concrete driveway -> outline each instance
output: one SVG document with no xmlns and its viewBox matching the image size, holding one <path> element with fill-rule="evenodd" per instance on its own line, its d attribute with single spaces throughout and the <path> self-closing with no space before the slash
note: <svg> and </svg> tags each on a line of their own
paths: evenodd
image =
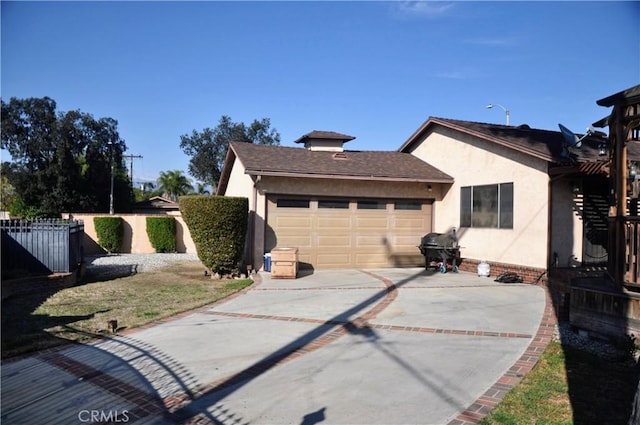
<svg viewBox="0 0 640 425">
<path fill-rule="evenodd" d="M 544 289 L 533 285 L 501 284 L 467 273 L 431 273 L 418 268 L 408 269 L 324 270 L 292 280 L 273 280 L 264 272 L 250 290 L 232 299 L 157 325 L 86 346 L 74 346 L 43 352 L 25 359 L 2 364 L 2 423 L 127 423 L 316 424 L 453 424 L 476 423 L 532 368 L 553 332 L 553 319 Z"/>
</svg>

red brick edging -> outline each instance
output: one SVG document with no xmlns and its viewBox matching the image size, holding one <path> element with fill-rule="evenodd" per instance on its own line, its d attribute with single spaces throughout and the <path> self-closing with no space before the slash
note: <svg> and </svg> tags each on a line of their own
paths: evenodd
<svg viewBox="0 0 640 425">
<path fill-rule="evenodd" d="M 531 371 L 536 364 L 552 338 L 557 320 L 549 292 L 547 288 L 541 286 L 545 291 L 545 309 L 537 332 L 525 352 L 503 376 L 463 412 L 458 415 L 447 424 L 450 425 L 471 425 L 476 424 L 486 416 L 494 407 L 498 405 L 509 391 L 519 384 L 527 373 Z"/>
</svg>

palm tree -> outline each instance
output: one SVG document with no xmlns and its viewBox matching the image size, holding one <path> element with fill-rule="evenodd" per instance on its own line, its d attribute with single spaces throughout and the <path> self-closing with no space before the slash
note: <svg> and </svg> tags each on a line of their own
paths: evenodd
<svg viewBox="0 0 640 425">
<path fill-rule="evenodd" d="M 207 185 L 204 183 L 197 183 L 197 189 L 196 193 L 202 195 L 209 195 L 210 193 L 208 189 L 207 190 Z"/>
<path fill-rule="evenodd" d="M 190 193 L 193 189 L 191 183 L 181 170 L 174 170 L 172 171 L 161 172 L 158 179 L 159 189 L 163 191 L 164 195 L 173 201 L 177 201 L 178 197 Z"/>
</svg>

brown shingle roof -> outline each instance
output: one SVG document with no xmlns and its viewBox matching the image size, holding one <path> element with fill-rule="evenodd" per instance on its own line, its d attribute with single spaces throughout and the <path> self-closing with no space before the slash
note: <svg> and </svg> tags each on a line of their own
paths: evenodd
<svg viewBox="0 0 640 425">
<path fill-rule="evenodd" d="M 582 142 L 582 148 L 571 148 L 569 158 L 562 156 L 562 151 L 564 139 L 560 131 L 551 131 L 531 128 L 525 125 L 521 126 L 509 126 L 467 121 L 430 117 L 403 145 L 398 151 L 410 152 L 414 144 L 421 140 L 421 136 L 435 126 L 442 126 L 471 135 L 550 162 L 560 164 L 570 162 L 602 161 L 603 157 L 598 154 L 599 145 L 606 142 L 606 138 L 595 136 L 588 136 Z M 630 147 L 630 156 L 639 157 L 640 151 Z"/>
<path fill-rule="evenodd" d="M 262 145 L 247 143 L 231 143 L 231 149 L 244 166 L 247 173 L 255 175 L 283 175 L 334 178 L 352 178 L 378 180 L 386 180 L 453 183 L 452 177 L 412 155 L 400 152 L 384 151 L 350 151 L 338 152 L 312 151 L 302 148 Z"/>
</svg>

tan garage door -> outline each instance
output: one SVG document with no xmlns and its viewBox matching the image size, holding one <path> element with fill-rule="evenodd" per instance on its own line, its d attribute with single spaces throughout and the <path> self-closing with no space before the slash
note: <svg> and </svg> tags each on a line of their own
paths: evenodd
<svg viewBox="0 0 640 425">
<path fill-rule="evenodd" d="M 424 260 L 417 247 L 422 236 L 431 231 L 432 215 L 432 202 L 421 200 L 371 200 L 297 198 L 282 196 L 270 196 L 268 204 L 266 239 L 266 251 L 276 247 L 297 247 L 299 251 L 299 261 L 318 268 L 361 267 L 378 267 L 423 264 Z"/>
</svg>

